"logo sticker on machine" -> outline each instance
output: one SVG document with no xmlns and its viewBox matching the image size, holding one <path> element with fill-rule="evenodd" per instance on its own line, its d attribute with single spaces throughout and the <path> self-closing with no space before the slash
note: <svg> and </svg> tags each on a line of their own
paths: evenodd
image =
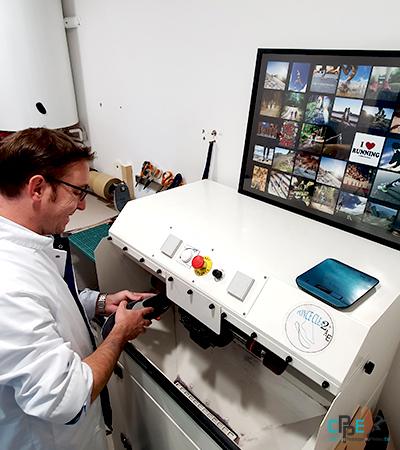
<svg viewBox="0 0 400 450">
<path fill-rule="evenodd" d="M 310 353 L 321 351 L 329 345 L 333 338 L 334 334 L 334 329 L 333 322 L 330 316 L 325 310 L 318 306 L 310 304 L 305 304 L 297 307 L 290 312 L 286 320 L 285 328 L 286 334 L 291 344 L 299 350 Z"/>
</svg>

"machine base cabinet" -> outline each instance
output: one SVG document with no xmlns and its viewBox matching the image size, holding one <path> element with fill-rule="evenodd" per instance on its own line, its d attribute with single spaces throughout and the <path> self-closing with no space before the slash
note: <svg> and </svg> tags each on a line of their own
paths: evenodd
<svg viewBox="0 0 400 450">
<path fill-rule="evenodd" d="M 114 292 L 120 289 L 147 291 L 151 288 L 150 277 L 156 277 L 173 303 L 172 307 L 142 335 L 126 346 L 110 383 L 115 426 L 114 438 L 116 450 L 131 447 L 136 450 L 185 449 L 298 450 L 332 450 L 343 443 L 344 427 L 358 414 L 358 428 L 347 435 L 349 448 L 364 437 L 368 409 L 373 414 L 400 339 L 400 329 L 397 323 L 400 312 L 400 278 L 398 274 L 398 251 L 332 227 L 241 195 L 231 189 L 206 180 L 127 203 L 110 230 L 109 237 L 101 242 L 94 254 L 101 292 Z M 339 310 L 300 290 L 296 283 L 296 277 L 327 258 L 333 258 L 377 278 L 380 283 L 351 307 Z M 196 264 L 200 259 L 205 261 L 204 266 Z M 140 217 L 153 219 L 140 222 Z"/>
</svg>

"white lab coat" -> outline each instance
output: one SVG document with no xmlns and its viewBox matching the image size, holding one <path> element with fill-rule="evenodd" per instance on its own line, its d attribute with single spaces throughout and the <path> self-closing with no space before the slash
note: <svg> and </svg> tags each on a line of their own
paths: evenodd
<svg viewBox="0 0 400 450">
<path fill-rule="evenodd" d="M 91 341 L 83 320 L 72 296 L 62 277 L 65 265 L 66 252 L 53 249 L 53 237 L 42 236 L 0 217 L 0 446 L 2 450 L 84 450 L 102 450 L 107 448 L 99 396 L 90 406 L 90 398 L 93 380 L 92 370 L 82 360 L 92 353 Z M 82 296 L 82 301 L 90 315 L 94 315 L 97 294 L 91 291 Z M 82 413 L 76 425 L 64 425 L 75 417 L 82 409 Z"/>
</svg>

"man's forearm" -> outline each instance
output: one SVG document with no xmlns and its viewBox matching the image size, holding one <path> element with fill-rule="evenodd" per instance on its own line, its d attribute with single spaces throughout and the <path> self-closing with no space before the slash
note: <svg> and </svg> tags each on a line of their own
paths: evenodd
<svg viewBox="0 0 400 450">
<path fill-rule="evenodd" d="M 126 342 L 124 334 L 119 331 L 116 326 L 97 349 L 88 357 L 83 360 L 83 362 L 87 363 L 92 370 L 93 376 L 93 384 L 91 396 L 91 402 L 93 402 L 105 386 L 110 378 L 116 363 L 123 349 L 125 342 Z"/>
</svg>

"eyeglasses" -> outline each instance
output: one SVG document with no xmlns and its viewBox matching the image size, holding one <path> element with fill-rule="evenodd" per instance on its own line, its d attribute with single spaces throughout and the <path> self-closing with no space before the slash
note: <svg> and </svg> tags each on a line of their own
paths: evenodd
<svg viewBox="0 0 400 450">
<path fill-rule="evenodd" d="M 82 194 L 80 200 L 81 201 L 83 201 L 86 197 L 89 192 L 90 191 L 86 188 L 82 188 L 64 181 L 52 177 L 48 177 L 49 180 L 55 182 L 61 183 L 68 186 L 73 188 L 82 192 Z"/>
</svg>

